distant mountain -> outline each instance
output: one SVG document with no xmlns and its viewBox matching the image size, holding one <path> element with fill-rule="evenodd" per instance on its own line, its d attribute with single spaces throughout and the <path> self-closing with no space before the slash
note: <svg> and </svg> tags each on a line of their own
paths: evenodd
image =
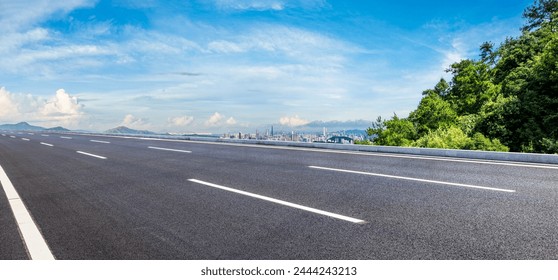
<svg viewBox="0 0 558 280">
<path fill-rule="evenodd" d="M 25 122 L 19 122 L 21 123 L 13 124 L 6 124 L 0 125 L 0 129 L 5 130 L 13 130 L 32 131 L 41 131 L 47 129 L 43 127 L 30 125 L 29 123 Z"/>
<path fill-rule="evenodd" d="M 54 127 L 46 129 L 46 131 L 61 132 L 66 132 L 70 131 L 70 130 L 60 126 L 56 126 L 58 127 Z"/>
<path fill-rule="evenodd" d="M 112 134 L 143 134 L 141 135 L 150 134 L 155 134 L 157 133 L 146 130 L 137 130 L 133 129 L 123 126 L 118 126 L 118 127 L 107 130 L 103 133 Z"/>
<path fill-rule="evenodd" d="M 351 120 L 349 121 L 313 121 L 304 125 L 292 127 L 285 126 L 280 124 L 275 124 L 274 128 L 276 132 L 283 131 L 292 131 L 312 133 L 319 133 L 323 132 L 324 128 L 328 133 L 332 133 L 336 132 L 340 133 L 343 132 L 347 135 L 366 135 L 366 129 L 372 125 L 373 121 L 363 120 Z"/>
</svg>

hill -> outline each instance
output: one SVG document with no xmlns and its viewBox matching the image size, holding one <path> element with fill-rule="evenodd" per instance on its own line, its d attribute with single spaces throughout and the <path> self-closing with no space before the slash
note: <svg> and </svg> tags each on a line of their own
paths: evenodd
<svg viewBox="0 0 558 280">
<path fill-rule="evenodd" d="M 63 132 L 67 132 L 72 130 L 70 130 L 60 126 L 49 128 L 47 128 L 39 126 L 30 125 L 29 123 L 25 122 L 19 122 L 21 123 L 13 124 L 4 124 L 0 125 L 0 130 L 7 130 L 28 131 L 44 131 Z"/>
</svg>

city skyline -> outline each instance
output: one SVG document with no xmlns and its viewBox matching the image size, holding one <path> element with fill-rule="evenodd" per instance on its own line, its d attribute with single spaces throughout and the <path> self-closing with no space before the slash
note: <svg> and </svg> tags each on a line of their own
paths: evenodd
<svg viewBox="0 0 558 280">
<path fill-rule="evenodd" d="M 492 41 L 497 45 L 510 35 L 518 36 L 522 11 L 532 1 L 520 1 L 503 5 L 504 1 L 465 1 L 448 4 L 440 1 L 417 3 L 413 1 L 371 3 L 317 0 L 305 1 L 265 0 L 163 1 L 97 1 L 75 0 L 58 2 L 23 1 L 1 4 L 0 30 L 4 33 L 4 43 L 0 48 L 0 123 L 28 122 L 42 126 L 101 131 L 121 125 L 137 129 L 172 132 L 210 132 L 249 131 L 275 124 L 295 129 L 318 123 L 351 123 L 360 120 L 369 122 L 379 116 L 388 117 L 394 114 L 405 116 L 418 105 L 422 90 L 433 87 L 436 81 L 448 75 L 444 71 L 451 63 L 466 58 L 477 58 L 478 46 L 485 41 Z"/>
</svg>

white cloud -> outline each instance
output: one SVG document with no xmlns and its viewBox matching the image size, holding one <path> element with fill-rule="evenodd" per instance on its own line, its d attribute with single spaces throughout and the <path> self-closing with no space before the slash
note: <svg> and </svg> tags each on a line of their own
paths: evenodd
<svg viewBox="0 0 558 280">
<path fill-rule="evenodd" d="M 270 10 L 284 10 L 284 1 L 280 0 L 220 0 L 215 0 L 215 4 L 219 9 L 224 10 L 236 10 L 240 11 L 245 10 L 255 10 L 259 11 Z"/>
<path fill-rule="evenodd" d="M 6 91 L 4 87 L 0 88 L 0 120 L 6 121 L 7 120 L 12 120 L 12 118 L 17 118 L 21 114 L 19 108 L 18 109 L 18 104 L 13 94 L 7 91 Z"/>
<path fill-rule="evenodd" d="M 458 62 L 468 57 L 470 50 L 469 48 L 471 47 L 466 44 L 464 44 L 460 38 L 454 38 L 451 43 L 451 48 L 441 51 L 443 55 L 442 66 L 442 70 L 448 69 L 450 65 L 456 62 Z"/>
<path fill-rule="evenodd" d="M 19 33 L 9 33 L 3 34 L 2 44 L 0 44 L 0 52 L 4 52 L 10 50 L 17 50 L 20 46 L 31 43 L 35 43 L 43 41 L 49 38 L 49 30 L 42 28 L 35 28 L 25 32 Z"/>
<path fill-rule="evenodd" d="M 40 21 L 57 12 L 66 13 L 76 8 L 91 6 L 98 1 L 92 0 L 66 0 L 62 1 L 52 0 L 48 1 L 40 0 L 26 0 L 24 1 L 2 1 L 0 12 L 0 29 L 7 30 L 17 30 L 31 26 Z"/>
<path fill-rule="evenodd" d="M 82 110 L 84 105 L 78 103 L 78 98 L 70 95 L 66 93 L 64 89 L 60 89 L 56 91 L 56 95 L 44 104 L 44 106 L 40 112 L 42 116 L 47 119 L 56 120 L 65 125 L 75 126 L 83 116 L 84 114 Z"/>
<path fill-rule="evenodd" d="M 29 94 L 20 94 L 10 93 L 3 86 L 0 90 L 0 121 L 7 122 L 7 121 L 14 122 L 24 121 L 33 122 L 39 122 L 43 125 L 50 126 L 64 126 L 72 128 L 77 127 L 85 116 L 83 109 L 84 105 L 80 104 L 78 98 L 67 93 L 62 89 L 57 90 L 55 96 L 49 99 L 45 99 Z"/>
<path fill-rule="evenodd" d="M 168 119 L 168 123 L 173 126 L 186 126 L 190 124 L 194 121 L 194 117 L 192 116 L 180 116 L 176 117 L 172 117 Z"/>
<path fill-rule="evenodd" d="M 281 117 L 279 121 L 281 125 L 286 125 L 292 127 L 301 126 L 310 123 L 310 121 L 303 119 L 297 116 L 292 116 L 290 117 Z"/>
<path fill-rule="evenodd" d="M 215 112 L 215 113 L 211 115 L 207 121 L 206 120 L 205 125 L 208 127 L 221 127 L 225 125 L 229 126 L 234 125 L 238 124 L 237 123 L 236 119 L 233 117 L 226 118 L 226 116 L 217 112 Z"/>
<path fill-rule="evenodd" d="M 251 10 L 254 11 L 266 11 L 270 10 L 275 11 L 279 11 L 291 8 L 313 9 L 317 9 L 325 7 L 328 3 L 324 0 L 213 0 L 214 5 L 220 10 L 229 11 L 235 11 L 239 12 Z"/>
<path fill-rule="evenodd" d="M 214 113 L 214 114 L 210 116 L 208 120 L 206 121 L 206 125 L 211 126 L 215 126 L 219 125 L 222 119 L 224 119 L 224 116 L 217 112 Z"/>
<path fill-rule="evenodd" d="M 287 59 L 312 64 L 318 64 L 328 67 L 339 67 L 345 60 L 345 55 L 350 54 L 363 53 L 367 51 L 356 45 L 322 34 L 298 28 L 275 25 L 260 24 L 258 27 L 239 34 L 236 33 L 228 38 L 211 41 L 207 45 L 207 50 L 211 52 L 231 55 L 252 52 L 258 52 L 269 53 L 275 55 L 282 55 Z"/>
<path fill-rule="evenodd" d="M 120 125 L 135 129 L 146 129 L 149 127 L 149 123 L 148 119 L 140 118 L 135 116 L 131 114 L 127 114 L 124 118 Z"/>
<path fill-rule="evenodd" d="M 227 125 L 233 125 L 237 124 L 237 121 L 232 117 L 231 117 L 227 119 L 226 122 Z"/>
<path fill-rule="evenodd" d="M 217 41 L 209 42 L 208 46 L 208 50 L 213 52 L 220 53 L 239 53 L 244 52 L 247 50 L 238 44 L 232 42 L 220 40 Z"/>
</svg>

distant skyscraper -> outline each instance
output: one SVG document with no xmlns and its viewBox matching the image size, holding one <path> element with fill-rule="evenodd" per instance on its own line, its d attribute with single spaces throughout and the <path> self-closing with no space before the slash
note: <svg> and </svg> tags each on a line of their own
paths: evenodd
<svg viewBox="0 0 558 280">
<path fill-rule="evenodd" d="M 273 126 L 271 126 L 271 136 L 274 136 L 274 133 Z"/>
</svg>

